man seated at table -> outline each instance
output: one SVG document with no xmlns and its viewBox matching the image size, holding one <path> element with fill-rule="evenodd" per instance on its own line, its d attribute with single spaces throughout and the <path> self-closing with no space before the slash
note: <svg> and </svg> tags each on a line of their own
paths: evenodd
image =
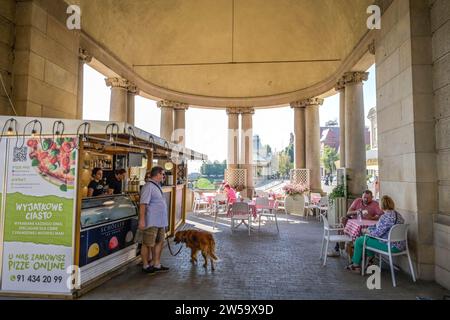
<svg viewBox="0 0 450 320">
<path fill-rule="evenodd" d="M 370 220 L 378 220 L 383 213 L 377 201 L 373 200 L 373 195 L 370 190 L 366 190 L 362 195 L 362 197 L 354 200 L 348 211 L 346 216 L 342 218 L 341 223 L 345 226 L 349 219 L 355 219 L 358 217 L 358 213 L 360 213 L 363 219 Z M 336 244 L 334 252 L 328 253 L 328 257 L 339 257 L 340 253 L 339 249 L 341 244 L 337 243 Z"/>
</svg>

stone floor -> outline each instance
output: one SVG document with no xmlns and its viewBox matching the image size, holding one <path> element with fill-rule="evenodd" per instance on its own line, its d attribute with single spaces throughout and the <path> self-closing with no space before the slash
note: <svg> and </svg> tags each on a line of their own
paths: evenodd
<svg viewBox="0 0 450 320">
<path fill-rule="evenodd" d="M 216 252 L 220 259 L 214 272 L 199 265 L 190 264 L 189 250 L 183 249 L 177 257 L 170 256 L 168 250 L 164 251 L 163 263 L 171 267 L 170 273 L 148 275 L 141 272 L 139 266 L 132 266 L 127 271 L 83 296 L 82 299 L 242 299 L 415 299 L 421 297 L 440 299 L 449 292 L 433 282 L 419 281 L 414 284 L 409 276 L 401 272 L 397 272 L 397 287 L 393 289 L 389 271 L 384 268 L 381 275 L 381 290 L 369 290 L 366 285 L 366 277 L 345 271 L 347 258 L 329 258 L 326 267 L 322 267 L 319 258 L 322 230 L 322 224 L 312 218 L 308 220 L 290 216 L 288 221 L 284 214 L 279 217 L 280 235 L 278 235 L 274 223 L 270 222 L 261 227 L 261 231 L 252 233 L 250 237 L 243 226 L 232 234 L 227 219 L 221 219 L 214 233 L 217 246 Z M 212 218 L 206 215 L 195 216 L 191 214 L 188 218 L 188 223 L 196 228 L 212 231 Z"/>
</svg>

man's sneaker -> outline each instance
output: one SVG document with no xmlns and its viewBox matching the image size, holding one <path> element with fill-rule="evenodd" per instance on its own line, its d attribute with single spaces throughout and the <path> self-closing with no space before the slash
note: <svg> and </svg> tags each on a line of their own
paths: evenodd
<svg viewBox="0 0 450 320">
<path fill-rule="evenodd" d="M 146 268 L 142 268 L 142 271 L 148 274 L 153 275 L 157 272 L 156 271 L 154 267 L 153 266 L 149 266 Z"/>
<path fill-rule="evenodd" d="M 154 272 L 168 272 L 169 270 L 169 268 L 167 267 L 162 266 L 164 265 L 160 265 L 160 267 L 158 268 L 154 266 L 153 265 Z"/>
<path fill-rule="evenodd" d="M 340 252 L 338 251 L 334 251 L 334 250 L 330 252 L 328 252 L 327 257 L 338 257 L 340 256 Z"/>
</svg>

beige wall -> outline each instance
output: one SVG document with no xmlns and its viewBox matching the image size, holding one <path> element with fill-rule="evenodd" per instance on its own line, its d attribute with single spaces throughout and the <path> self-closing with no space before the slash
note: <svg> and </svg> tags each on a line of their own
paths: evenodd
<svg viewBox="0 0 450 320">
<path fill-rule="evenodd" d="M 1 0 L 0 3 L 0 72 L 3 78 L 9 96 L 12 96 L 12 82 L 13 60 L 14 31 L 15 9 L 16 5 L 15 0 Z M 3 88 L 0 84 L 0 114 L 5 115 L 14 115 Z"/>
<path fill-rule="evenodd" d="M 76 118 L 77 103 L 79 32 L 68 30 L 64 24 L 57 20 L 44 9 L 38 5 L 39 1 L 17 2 L 15 55 L 14 68 L 14 99 L 19 115 L 52 117 L 59 118 Z M 65 12 L 61 11 L 57 16 L 61 18 L 65 16 Z"/>
<path fill-rule="evenodd" d="M 416 272 L 421 279 L 434 279 L 433 215 L 437 213 L 438 209 L 435 130 L 434 115 L 432 104 L 433 99 L 430 19 L 428 2 L 421 0 L 395 0 L 382 17 L 382 28 L 379 32 L 376 44 L 377 88 L 377 108 L 381 190 L 381 194 L 391 195 L 394 199 L 398 210 L 410 225 L 410 245 L 416 265 Z"/>
<path fill-rule="evenodd" d="M 438 190 L 438 208 L 439 214 L 434 225 L 435 263 L 435 273 L 436 281 L 450 290 L 450 103 L 450 1 L 446 0 L 431 0 L 431 21 L 432 43 L 433 79 L 434 106 L 436 121 L 436 140 L 437 154 Z"/>
</svg>

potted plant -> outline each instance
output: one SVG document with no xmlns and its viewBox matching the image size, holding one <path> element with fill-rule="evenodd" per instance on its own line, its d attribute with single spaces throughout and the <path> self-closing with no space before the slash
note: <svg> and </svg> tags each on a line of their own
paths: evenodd
<svg viewBox="0 0 450 320">
<path fill-rule="evenodd" d="M 285 207 L 286 213 L 291 214 L 296 214 L 304 216 L 304 193 L 309 191 L 309 189 L 306 185 L 302 184 L 287 184 L 282 188 L 286 195 L 285 198 Z"/>
</svg>

